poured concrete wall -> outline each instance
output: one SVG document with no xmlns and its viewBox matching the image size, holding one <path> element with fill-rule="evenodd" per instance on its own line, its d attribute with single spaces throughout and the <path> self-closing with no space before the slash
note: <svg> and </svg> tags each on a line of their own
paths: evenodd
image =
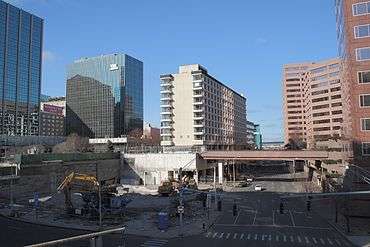
<svg viewBox="0 0 370 247">
<path fill-rule="evenodd" d="M 125 183 L 132 184 L 139 183 L 147 185 L 158 185 L 169 178 L 169 172 L 173 172 L 174 176 L 177 176 L 177 172 L 181 166 L 186 171 L 194 171 L 202 169 L 206 166 L 204 161 L 199 159 L 196 154 L 192 153 L 150 153 L 148 154 L 123 154 L 122 156 L 124 161 L 122 182 Z"/>
</svg>

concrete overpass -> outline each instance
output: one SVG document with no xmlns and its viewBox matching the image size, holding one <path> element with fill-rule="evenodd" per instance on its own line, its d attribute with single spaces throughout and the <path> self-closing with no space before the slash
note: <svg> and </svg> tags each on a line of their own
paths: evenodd
<svg viewBox="0 0 370 247">
<path fill-rule="evenodd" d="M 205 160 L 240 160 L 238 161 L 247 160 L 322 160 L 329 159 L 329 152 L 325 151 L 300 150 L 260 150 L 262 151 L 254 150 L 247 150 L 243 151 L 207 151 L 200 154 L 201 157 Z"/>
</svg>

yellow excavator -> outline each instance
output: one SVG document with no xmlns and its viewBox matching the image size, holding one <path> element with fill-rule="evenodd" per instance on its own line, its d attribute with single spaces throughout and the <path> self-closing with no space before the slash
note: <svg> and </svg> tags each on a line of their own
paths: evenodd
<svg viewBox="0 0 370 247">
<path fill-rule="evenodd" d="M 67 176 L 65 178 L 62 183 L 58 186 L 57 191 L 59 192 L 63 192 L 65 196 L 65 204 L 67 213 L 71 214 L 78 214 L 91 213 L 91 211 L 97 210 L 99 202 L 99 185 L 100 188 L 102 203 L 105 207 L 109 207 L 111 199 L 112 198 L 117 196 L 115 194 L 117 185 L 115 183 L 115 178 L 110 179 L 101 181 L 100 185 L 96 177 L 91 175 L 72 172 Z M 85 203 L 84 209 L 76 209 L 73 204 L 71 196 L 72 190 L 76 192 L 81 193 L 83 199 Z M 84 210 L 86 212 L 81 212 Z"/>
</svg>

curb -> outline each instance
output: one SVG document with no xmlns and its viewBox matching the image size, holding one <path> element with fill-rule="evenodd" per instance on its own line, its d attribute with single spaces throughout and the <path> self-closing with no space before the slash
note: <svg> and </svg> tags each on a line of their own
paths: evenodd
<svg viewBox="0 0 370 247">
<path fill-rule="evenodd" d="M 312 210 L 313 214 L 314 213 L 319 217 L 326 222 L 333 228 L 334 228 L 334 230 L 342 236 L 346 241 L 354 246 L 359 246 L 357 245 L 351 241 L 345 233 L 341 230 L 333 223 L 331 222 L 327 219 L 322 216 L 318 213 L 316 211 Z"/>
</svg>

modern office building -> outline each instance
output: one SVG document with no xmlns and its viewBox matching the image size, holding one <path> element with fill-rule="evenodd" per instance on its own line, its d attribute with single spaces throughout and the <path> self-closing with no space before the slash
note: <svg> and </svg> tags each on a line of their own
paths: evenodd
<svg viewBox="0 0 370 247">
<path fill-rule="evenodd" d="M 345 155 L 345 161 L 354 164 L 366 166 L 370 168 L 370 74 L 370 1 L 360 0 L 335 0 L 336 12 L 338 47 L 339 55 L 343 61 L 342 68 L 343 100 L 344 123 L 343 128 L 343 136 Z"/>
<path fill-rule="evenodd" d="M 289 139 L 298 140 L 307 143 L 307 147 L 311 149 L 320 147 L 325 149 L 325 143 L 333 139 L 337 139 L 341 137 L 341 132 L 343 119 L 342 108 L 340 70 L 340 59 L 337 58 L 324 61 L 316 62 L 291 64 L 285 65 L 283 71 L 284 124 L 285 136 L 285 143 L 289 143 Z"/>
<path fill-rule="evenodd" d="M 57 97 L 53 98 L 49 97 L 46 101 L 41 101 L 40 108 L 40 135 L 45 136 L 65 136 L 65 130 L 66 102 L 65 97 Z"/>
<path fill-rule="evenodd" d="M 11 136 L 39 135 L 39 111 L 40 99 L 41 77 L 42 51 L 43 25 L 43 20 L 38 17 L 4 2 L 0 0 L 0 134 Z"/>
<path fill-rule="evenodd" d="M 67 134 L 74 133 L 92 138 L 106 138 L 119 137 L 139 132 L 142 134 L 143 124 L 143 63 L 140 61 L 126 54 L 113 54 L 81 59 L 69 65 L 67 71 L 67 93 L 66 130 Z"/>
<path fill-rule="evenodd" d="M 161 145 L 169 147 L 173 146 L 178 147 L 200 147 L 204 149 L 215 149 L 219 150 L 230 149 L 241 149 L 246 147 L 247 141 L 246 116 L 246 98 L 225 85 L 209 74 L 205 68 L 198 64 L 179 66 L 179 73 L 175 74 L 160 75 L 161 85 L 161 97 L 160 101 L 161 113 Z"/>
<path fill-rule="evenodd" d="M 247 120 L 246 122 L 247 130 L 247 143 L 253 148 L 257 149 L 261 149 L 262 147 L 262 135 L 260 129 L 260 125 L 259 125 Z"/>
</svg>

